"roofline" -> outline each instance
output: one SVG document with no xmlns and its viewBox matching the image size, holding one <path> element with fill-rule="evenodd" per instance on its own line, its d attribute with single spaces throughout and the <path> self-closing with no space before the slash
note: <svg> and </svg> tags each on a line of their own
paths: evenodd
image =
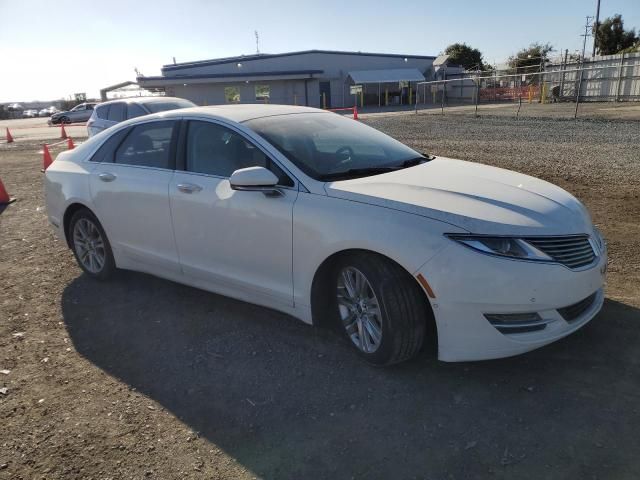
<svg viewBox="0 0 640 480">
<path fill-rule="evenodd" d="M 172 76 L 157 76 L 139 77 L 137 78 L 138 82 L 162 80 L 193 80 L 198 79 L 242 77 L 269 76 L 302 75 L 307 75 L 320 74 L 324 72 L 323 70 L 288 70 L 284 71 L 256 72 L 221 73 L 213 74 L 174 75 Z"/>
<path fill-rule="evenodd" d="M 373 56 L 403 58 L 428 59 L 435 60 L 436 56 L 413 55 L 405 54 L 381 53 L 360 52 L 352 51 L 338 51 L 313 49 L 307 50 L 274 54 L 255 54 L 213 59 L 194 61 L 163 65 L 162 71 L 178 70 L 180 69 L 214 65 L 254 60 L 309 54 L 324 54 L 347 55 Z"/>
</svg>

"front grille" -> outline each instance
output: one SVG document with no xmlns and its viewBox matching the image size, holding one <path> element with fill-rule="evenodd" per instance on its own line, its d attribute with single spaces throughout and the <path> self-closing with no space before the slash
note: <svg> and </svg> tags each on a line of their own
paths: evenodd
<svg viewBox="0 0 640 480">
<path fill-rule="evenodd" d="M 570 268 L 579 268 L 593 263 L 596 257 L 588 236 L 570 236 L 536 237 L 524 238 L 524 240 L 551 257 L 554 260 Z"/>
<path fill-rule="evenodd" d="M 592 306 L 596 298 L 596 293 L 595 293 L 578 302 L 572 305 L 562 308 L 558 309 L 559 314 L 568 322 L 572 322 L 578 318 L 586 311 Z"/>
</svg>

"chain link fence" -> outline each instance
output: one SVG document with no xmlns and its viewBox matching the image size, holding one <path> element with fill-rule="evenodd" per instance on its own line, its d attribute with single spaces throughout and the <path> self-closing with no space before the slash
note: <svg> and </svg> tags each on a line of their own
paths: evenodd
<svg viewBox="0 0 640 480">
<path fill-rule="evenodd" d="M 541 105 L 568 103 L 574 104 L 573 117 L 578 117 L 580 103 L 609 101 L 613 102 L 632 101 L 640 101 L 640 53 L 614 56 L 619 58 L 598 59 L 581 62 L 565 62 L 541 66 L 538 71 L 513 73 L 509 70 L 501 71 L 469 72 L 450 76 L 443 80 L 419 82 L 416 86 L 415 108 L 440 108 L 442 113 L 454 107 L 474 107 L 475 112 L 488 111 L 495 107 L 513 104 L 515 116 L 519 116 L 523 109 L 540 109 Z M 561 111 L 569 113 L 571 109 L 564 107 Z"/>
</svg>

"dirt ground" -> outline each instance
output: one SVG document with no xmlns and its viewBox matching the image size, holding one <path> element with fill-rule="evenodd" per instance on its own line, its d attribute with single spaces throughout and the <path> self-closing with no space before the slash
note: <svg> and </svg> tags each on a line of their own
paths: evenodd
<svg viewBox="0 0 640 480">
<path fill-rule="evenodd" d="M 114 282 L 97 283 L 84 277 L 67 249 L 50 232 L 43 207 L 40 145 L 25 141 L 0 146 L 0 178 L 17 201 L 0 213 L 0 389 L 0 478 L 21 479 L 265 478 L 392 479 L 638 479 L 640 468 L 640 122 L 525 120 L 424 115 L 374 116 L 365 121 L 424 151 L 519 170 L 559 184 L 583 200 L 607 238 L 610 254 L 607 300 L 601 313 L 590 324 L 562 341 L 520 357 L 484 362 L 449 364 L 437 362 L 428 351 L 412 362 L 377 370 L 362 363 L 344 340 L 279 313 L 137 273 L 122 272 Z"/>
</svg>

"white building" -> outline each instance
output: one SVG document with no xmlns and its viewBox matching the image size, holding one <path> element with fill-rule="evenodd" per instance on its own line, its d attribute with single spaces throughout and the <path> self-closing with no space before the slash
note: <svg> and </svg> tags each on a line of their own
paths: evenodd
<svg viewBox="0 0 640 480">
<path fill-rule="evenodd" d="M 431 56 L 314 50 L 275 54 L 259 54 L 170 64 L 162 67 L 162 76 L 140 76 L 137 80 L 140 87 L 152 90 L 164 90 L 166 95 L 186 98 L 200 105 L 265 102 L 283 104 L 294 104 L 330 108 L 354 106 L 355 102 L 366 105 L 406 104 L 415 96 L 415 83 L 434 78 L 444 65 L 433 66 L 436 57 Z M 351 85 L 362 85 L 362 94 L 351 94 Z"/>
</svg>

